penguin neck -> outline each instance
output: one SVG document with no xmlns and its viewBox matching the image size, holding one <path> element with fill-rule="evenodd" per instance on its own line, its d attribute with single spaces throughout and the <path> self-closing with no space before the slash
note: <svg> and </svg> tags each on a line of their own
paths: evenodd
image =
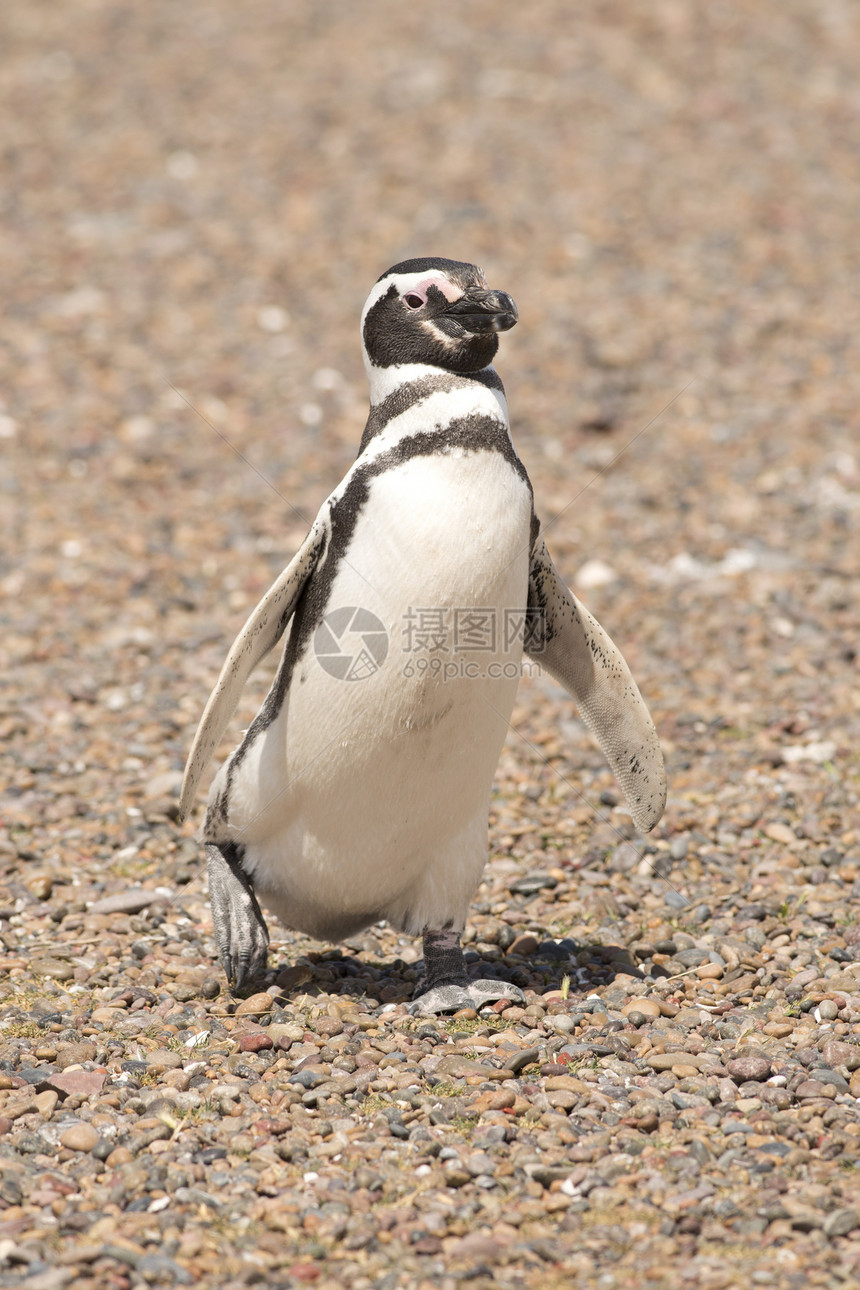
<svg viewBox="0 0 860 1290">
<path fill-rule="evenodd" d="M 453 373 L 432 364 L 413 363 L 378 367 L 368 363 L 366 367 L 370 389 L 370 401 L 372 410 L 405 386 L 417 383 L 426 391 L 433 389 L 443 390 L 450 389 L 453 381 L 459 385 L 473 382 L 502 390 L 501 382 L 493 367 L 489 365 L 478 372 L 465 374 Z"/>
<path fill-rule="evenodd" d="M 477 415 L 491 417 L 509 432 L 507 405 L 502 382 L 491 365 L 471 374 L 458 374 L 427 364 L 404 364 L 385 368 L 369 368 L 371 403 L 368 419 L 358 451 L 360 457 L 373 441 L 375 452 L 391 444 L 401 437 L 425 429 L 428 424 L 442 427 L 454 419 Z"/>
</svg>

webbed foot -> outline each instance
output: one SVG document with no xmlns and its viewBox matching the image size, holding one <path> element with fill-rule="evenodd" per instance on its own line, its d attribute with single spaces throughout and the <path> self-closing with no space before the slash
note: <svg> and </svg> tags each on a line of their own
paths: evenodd
<svg viewBox="0 0 860 1290">
<path fill-rule="evenodd" d="M 468 974 L 458 934 L 448 928 L 438 932 L 426 928 L 423 935 L 424 957 L 424 973 L 418 983 L 409 1011 L 414 1014 L 430 1014 L 459 1011 L 464 1008 L 480 1009 L 490 1003 L 505 998 L 517 1002 L 525 1002 L 523 992 L 508 982 L 489 979 L 471 980 Z"/>
<path fill-rule="evenodd" d="M 468 985 L 442 985 L 428 990 L 416 997 L 409 1006 L 410 1013 L 424 1015 L 458 1011 L 465 1008 L 479 1010 L 488 1004 L 503 998 L 519 1003 L 525 1002 L 525 997 L 519 988 L 509 983 L 488 979 L 483 979 L 476 981 L 470 981 Z"/>
<path fill-rule="evenodd" d="M 265 971 L 269 941 L 267 926 L 249 879 L 241 867 L 241 849 L 233 844 L 216 845 L 206 844 L 211 905 L 215 937 L 223 970 L 234 989 L 240 989 Z"/>
</svg>

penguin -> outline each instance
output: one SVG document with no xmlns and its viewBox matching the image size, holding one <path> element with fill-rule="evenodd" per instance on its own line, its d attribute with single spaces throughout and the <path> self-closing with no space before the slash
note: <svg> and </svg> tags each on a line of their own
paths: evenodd
<svg viewBox="0 0 860 1290">
<path fill-rule="evenodd" d="M 201 777 L 222 738 L 250 672 L 284 638 L 278 671 L 259 712 L 212 784 L 201 834 L 206 850 L 215 938 L 224 972 L 238 990 L 266 968 L 268 932 L 260 901 L 287 926 L 328 942 L 349 937 L 379 920 L 423 940 L 423 968 L 411 1010 L 433 1014 L 523 995 L 505 981 L 470 978 L 459 939 L 486 861 L 491 784 L 512 711 L 524 651 L 571 693 L 624 791 L 637 830 L 650 831 L 663 814 L 666 786 L 661 749 L 652 720 L 621 653 L 556 572 L 542 537 L 529 477 L 512 443 L 504 387 L 493 365 L 501 334 L 518 321 L 512 296 L 489 287 L 481 270 L 472 264 L 433 257 L 399 262 L 377 279 L 361 314 L 362 351 L 370 389 L 370 410 L 355 463 L 322 506 L 297 554 L 250 615 L 231 649 L 206 706 L 187 763 L 179 802 L 182 819 L 191 811 Z"/>
</svg>

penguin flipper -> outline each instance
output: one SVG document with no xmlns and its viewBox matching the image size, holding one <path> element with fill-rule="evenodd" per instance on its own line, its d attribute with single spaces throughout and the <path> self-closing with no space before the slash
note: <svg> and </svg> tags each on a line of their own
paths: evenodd
<svg viewBox="0 0 860 1290">
<path fill-rule="evenodd" d="M 300 595 L 325 546 L 329 529 L 327 514 L 321 512 L 294 558 L 269 589 L 249 616 L 230 649 L 216 684 L 209 697 L 186 763 L 179 803 L 180 819 L 185 819 L 192 808 L 200 778 L 214 753 L 235 710 L 248 677 L 261 660 L 273 649 L 285 632 Z"/>
<path fill-rule="evenodd" d="M 662 816 L 666 799 L 666 779 L 661 749 L 654 724 L 623 656 L 601 626 L 569 590 L 554 567 L 543 539 L 539 537 L 533 550 L 529 578 L 529 618 L 524 651 L 551 674 L 573 696 L 582 717 L 599 744 L 624 793 L 636 828 L 644 832 L 650 831 Z"/>
</svg>

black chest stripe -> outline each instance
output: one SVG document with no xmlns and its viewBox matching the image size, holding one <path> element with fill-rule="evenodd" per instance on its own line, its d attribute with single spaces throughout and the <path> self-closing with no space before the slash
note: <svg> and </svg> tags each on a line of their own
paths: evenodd
<svg viewBox="0 0 860 1290">
<path fill-rule="evenodd" d="M 465 376 L 450 374 L 433 375 L 406 382 L 375 406 L 371 407 L 359 448 L 359 457 L 374 437 L 380 434 L 394 419 L 436 393 L 445 393 L 460 389 L 467 389 L 474 382 L 490 389 L 505 393 L 502 381 L 493 368 Z"/>
<path fill-rule="evenodd" d="M 456 448 L 469 452 L 498 451 L 522 479 L 532 495 L 532 488 L 526 469 L 515 452 L 505 425 L 487 414 L 454 419 L 445 426 L 419 432 L 400 440 L 389 449 L 363 463 L 359 459 L 342 494 L 331 506 L 331 538 L 327 551 L 318 564 L 298 603 L 286 655 L 299 658 L 325 615 L 335 574 L 351 543 L 358 519 L 368 499 L 371 481 L 376 477 L 417 457 L 444 454 Z"/>
</svg>

